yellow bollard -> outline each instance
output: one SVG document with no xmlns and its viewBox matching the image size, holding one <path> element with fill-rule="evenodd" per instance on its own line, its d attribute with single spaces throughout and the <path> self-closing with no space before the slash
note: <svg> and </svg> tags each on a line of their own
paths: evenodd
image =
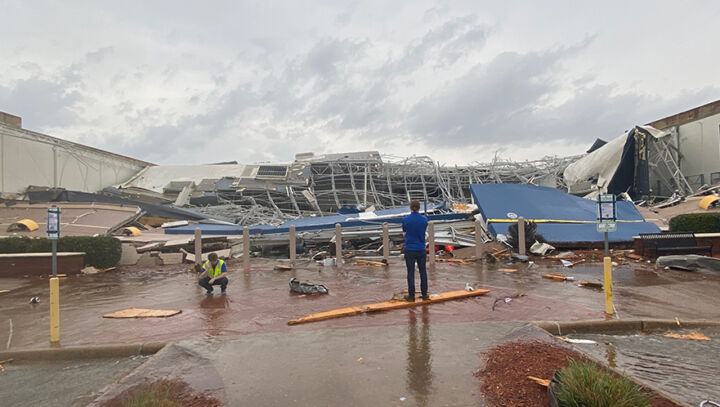
<svg viewBox="0 0 720 407">
<path fill-rule="evenodd" d="M 55 277 L 49 279 L 50 283 L 50 343 L 58 343 L 60 339 L 59 334 L 59 278 Z"/>
<path fill-rule="evenodd" d="M 606 314 L 610 315 L 614 314 L 613 300 L 612 287 L 612 261 L 610 257 L 604 257 L 603 261 L 604 267 L 604 277 L 605 285 L 604 283 L 605 293 L 605 310 Z"/>
</svg>

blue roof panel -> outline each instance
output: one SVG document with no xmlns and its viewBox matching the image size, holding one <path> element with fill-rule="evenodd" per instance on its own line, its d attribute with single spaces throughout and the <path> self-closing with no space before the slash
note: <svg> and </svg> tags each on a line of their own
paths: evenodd
<svg viewBox="0 0 720 407">
<path fill-rule="evenodd" d="M 553 188 L 523 184 L 473 184 L 470 188 L 473 197 L 484 219 L 488 220 L 488 230 L 494 235 L 507 233 L 507 229 L 511 223 L 500 222 L 496 220 L 512 221 L 521 216 L 528 220 L 550 220 L 550 223 L 538 223 L 538 231 L 549 243 L 570 242 L 596 242 L 604 240 L 604 233 L 597 232 L 595 223 L 576 224 L 570 223 L 555 223 L 551 221 L 586 221 L 595 222 L 597 218 L 597 201 L 577 197 Z M 617 205 L 617 219 L 634 222 L 617 222 L 617 231 L 609 234 L 610 241 L 617 242 L 632 241 L 632 238 L 640 233 L 657 233 L 661 230 L 654 224 L 646 222 L 632 202 L 620 201 Z"/>
</svg>

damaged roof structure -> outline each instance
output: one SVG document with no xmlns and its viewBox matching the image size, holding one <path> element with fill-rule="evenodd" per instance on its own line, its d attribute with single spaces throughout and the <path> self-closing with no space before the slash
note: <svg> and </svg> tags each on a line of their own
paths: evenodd
<svg viewBox="0 0 720 407">
<path fill-rule="evenodd" d="M 495 237 L 501 234 L 507 236 L 509 226 L 517 222 L 519 217 L 537 224 L 537 232 L 545 241 L 555 246 L 578 247 L 604 241 L 604 235 L 596 230 L 597 202 L 565 193 L 557 189 L 539 186 L 514 184 L 486 184 L 472 186 L 472 193 L 487 226 L 487 230 Z M 655 224 L 646 222 L 635 206 L 632 201 L 617 201 L 617 231 L 609 234 L 610 243 L 629 242 L 636 236 L 642 233 L 659 233 L 660 229 Z"/>
<path fill-rule="evenodd" d="M 607 143 L 598 139 L 586 154 L 567 157 L 547 157 L 532 161 L 512 161 L 495 157 L 491 162 L 462 165 L 445 165 L 428 156 L 397 157 L 382 155 L 377 151 L 325 154 L 299 153 L 292 162 L 247 164 L 223 163 L 204 165 L 156 165 L 24 130 L 19 117 L 5 114 L 0 115 L 0 192 L 3 198 L 25 198 L 32 203 L 63 202 L 91 202 L 140 208 L 141 217 L 130 222 L 134 226 L 180 225 L 175 234 L 183 230 L 183 221 L 220 225 L 205 228 L 228 231 L 234 228 L 221 225 L 253 226 L 253 230 L 263 234 L 286 229 L 289 225 L 334 224 L 337 214 L 346 214 L 345 218 L 373 216 L 402 207 L 415 198 L 428 204 L 438 214 L 465 213 L 454 209 L 454 205 L 477 204 L 486 199 L 481 186 L 493 184 L 526 184 L 592 198 L 597 192 L 623 194 L 636 201 L 679 194 L 693 194 L 698 188 L 697 182 L 684 175 L 683 170 L 701 171 L 711 180 L 720 175 L 719 147 L 712 145 L 716 149 L 713 160 L 690 160 L 698 136 L 702 145 L 709 146 L 714 135 L 709 130 L 697 136 L 692 133 L 695 127 L 717 130 L 720 123 L 720 101 L 642 126 L 637 126 Z M 41 162 L 31 173 L 22 173 L 23 159 Z M 694 161 L 705 162 L 701 170 Z M 538 197 L 521 195 L 534 201 Z M 587 215 L 580 221 L 591 221 Z"/>
</svg>

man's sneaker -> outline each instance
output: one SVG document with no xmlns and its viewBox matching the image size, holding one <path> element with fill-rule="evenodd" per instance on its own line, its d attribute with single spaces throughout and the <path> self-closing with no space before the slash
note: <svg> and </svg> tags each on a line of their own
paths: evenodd
<svg viewBox="0 0 720 407">
<path fill-rule="evenodd" d="M 213 291 L 209 290 L 207 291 L 206 291 L 205 295 L 208 296 L 213 295 Z"/>
<path fill-rule="evenodd" d="M 422 298 L 423 301 L 426 301 L 430 299 L 429 295 L 423 295 Z"/>
<path fill-rule="evenodd" d="M 222 289 L 221 292 L 222 295 L 225 295 L 226 293 L 226 289 Z"/>
<path fill-rule="evenodd" d="M 415 302 L 415 298 L 413 295 L 412 297 L 408 295 L 405 295 L 403 298 L 406 300 L 404 301 L 411 302 Z"/>
</svg>

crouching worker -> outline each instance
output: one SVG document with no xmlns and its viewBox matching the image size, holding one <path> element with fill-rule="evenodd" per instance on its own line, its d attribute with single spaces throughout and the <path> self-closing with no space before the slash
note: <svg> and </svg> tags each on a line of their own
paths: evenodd
<svg viewBox="0 0 720 407">
<path fill-rule="evenodd" d="M 222 260 L 219 260 L 216 253 L 210 253 L 208 256 L 208 261 L 205 262 L 202 267 L 202 272 L 199 277 L 198 284 L 207 290 L 205 295 L 213 295 L 213 285 L 221 285 L 221 294 L 226 294 L 226 290 L 228 283 L 226 263 Z"/>
</svg>

